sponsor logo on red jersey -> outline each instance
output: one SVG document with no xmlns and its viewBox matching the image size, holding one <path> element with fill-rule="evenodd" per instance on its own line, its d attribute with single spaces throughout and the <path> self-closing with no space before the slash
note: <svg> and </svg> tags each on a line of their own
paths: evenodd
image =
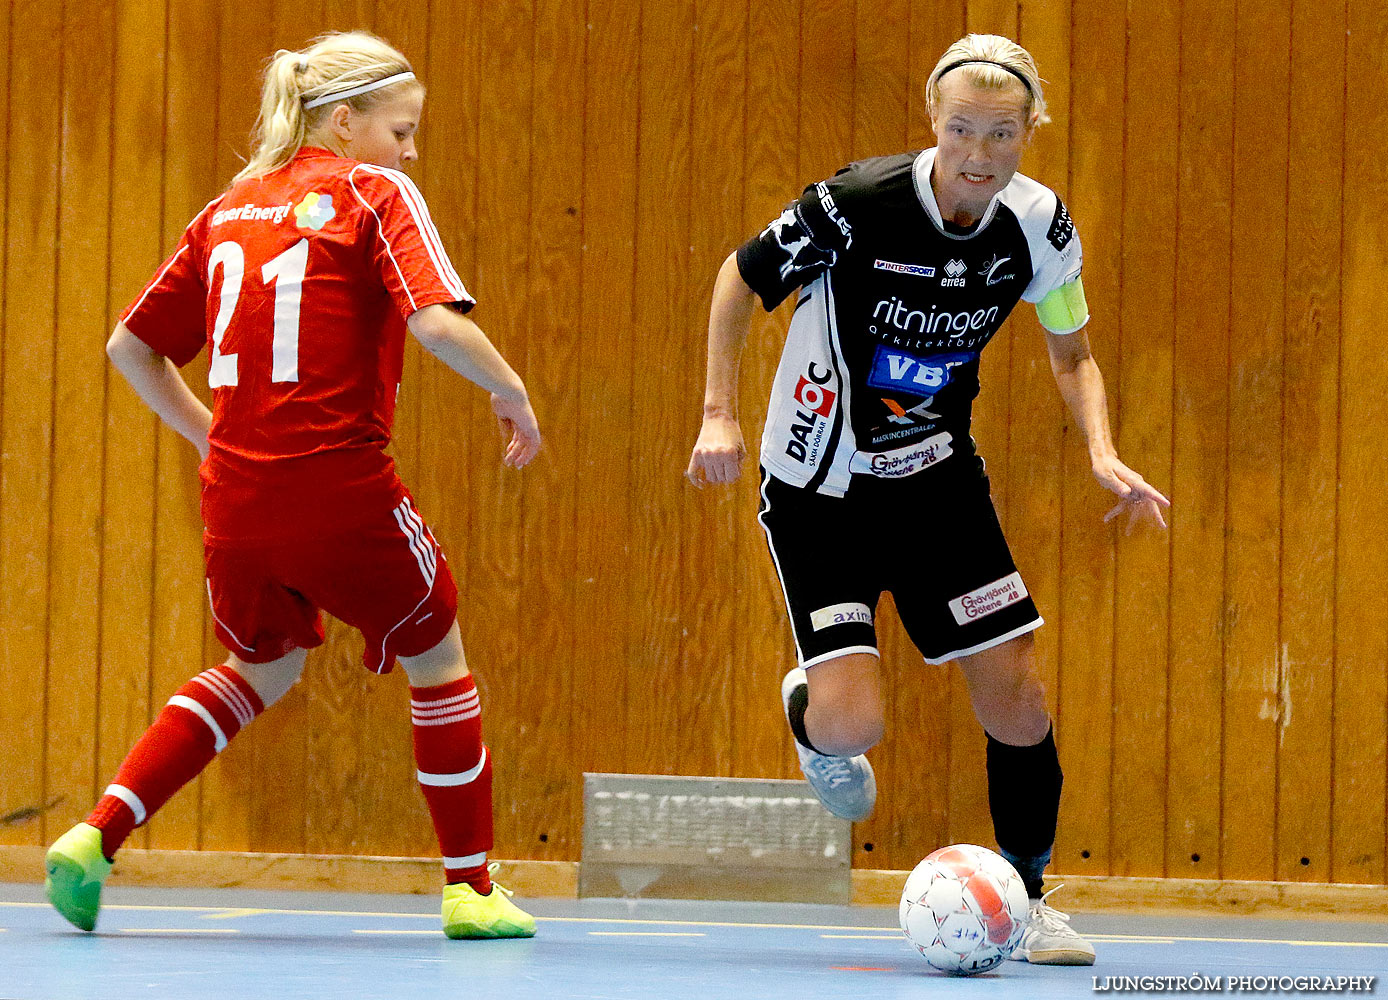
<svg viewBox="0 0 1388 1000">
<path fill-rule="evenodd" d="M 299 204 L 294 206 L 297 227 L 319 230 L 337 214 L 330 195 L 310 191 Z"/>
</svg>

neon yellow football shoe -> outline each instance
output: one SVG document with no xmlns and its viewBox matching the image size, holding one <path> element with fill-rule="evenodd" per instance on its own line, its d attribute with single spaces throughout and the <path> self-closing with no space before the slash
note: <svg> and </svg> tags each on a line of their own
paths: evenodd
<svg viewBox="0 0 1388 1000">
<path fill-rule="evenodd" d="M 534 936 L 536 929 L 535 918 L 511 902 L 512 891 L 494 882 L 491 893 L 485 896 L 479 894 L 470 885 L 463 883 L 444 886 L 442 907 L 442 918 L 444 934 L 451 939 L 529 938 Z"/>
<path fill-rule="evenodd" d="M 45 887 L 48 899 L 61 915 L 78 928 L 88 932 L 94 930 L 99 912 L 102 887 L 113 866 L 103 855 L 101 831 L 84 822 L 72 827 L 51 846 L 46 855 L 46 874 Z"/>
</svg>

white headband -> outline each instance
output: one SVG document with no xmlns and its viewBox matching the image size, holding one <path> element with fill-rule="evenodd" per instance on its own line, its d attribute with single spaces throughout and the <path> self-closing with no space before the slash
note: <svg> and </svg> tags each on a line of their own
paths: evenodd
<svg viewBox="0 0 1388 1000">
<path fill-rule="evenodd" d="M 314 99 L 304 104 L 305 109 L 312 109 L 329 103 L 352 98 L 396 83 L 414 80 L 416 75 L 408 71 L 342 91 L 331 93 Z"/>
</svg>

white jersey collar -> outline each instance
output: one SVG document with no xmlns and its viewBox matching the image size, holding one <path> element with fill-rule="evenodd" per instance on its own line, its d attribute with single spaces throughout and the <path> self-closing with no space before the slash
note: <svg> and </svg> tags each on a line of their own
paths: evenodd
<svg viewBox="0 0 1388 1000">
<path fill-rule="evenodd" d="M 987 227 L 994 215 L 1002 193 L 1001 191 L 992 198 L 977 226 L 967 236 L 949 232 L 944 227 L 942 217 L 931 184 L 930 177 L 937 150 L 932 147 L 922 151 L 915 159 L 912 169 L 914 186 L 919 201 L 934 225 L 940 233 L 948 238 L 956 240 L 967 240 L 980 233 Z"/>
</svg>

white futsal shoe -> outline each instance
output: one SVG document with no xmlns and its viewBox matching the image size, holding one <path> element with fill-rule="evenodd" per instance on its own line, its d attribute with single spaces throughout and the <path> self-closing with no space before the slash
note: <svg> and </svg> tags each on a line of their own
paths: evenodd
<svg viewBox="0 0 1388 1000">
<path fill-rule="evenodd" d="M 865 819 L 874 809 L 876 795 L 875 774 L 865 755 L 842 757 L 820 754 L 803 746 L 792 736 L 802 773 L 824 807 L 835 816 L 855 822 Z M 786 673 L 782 685 L 783 708 L 789 722 L 789 706 L 796 689 L 807 686 L 806 669 L 797 667 Z"/>
<path fill-rule="evenodd" d="M 1069 915 L 1055 909 L 1047 903 L 1048 897 L 1062 887 L 1058 885 L 1038 899 L 1031 901 L 1029 924 L 1011 958 L 1015 960 L 1024 960 L 1033 964 L 1086 966 L 1095 964 L 1096 956 L 1094 947 L 1069 925 Z"/>
</svg>

